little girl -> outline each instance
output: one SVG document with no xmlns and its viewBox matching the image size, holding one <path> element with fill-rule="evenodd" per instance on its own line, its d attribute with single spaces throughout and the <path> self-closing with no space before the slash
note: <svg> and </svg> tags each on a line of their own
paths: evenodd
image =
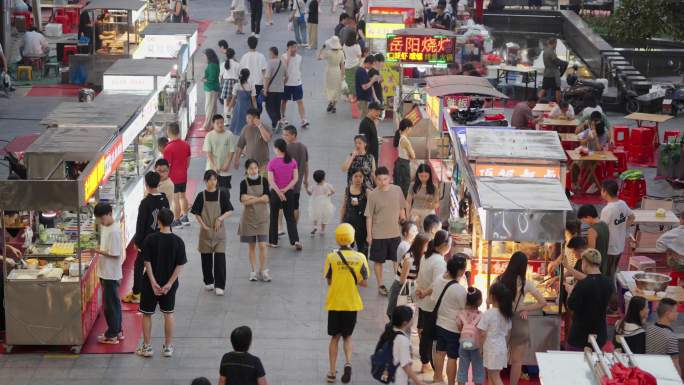
<svg viewBox="0 0 684 385">
<path fill-rule="evenodd" d="M 325 171 L 321 170 L 316 170 L 313 174 L 313 179 L 317 183 L 306 192 L 313 197 L 310 200 L 310 205 L 309 210 L 314 227 L 311 232 L 312 237 L 318 231 L 318 227 L 320 224 L 320 234 L 323 235 L 327 224 L 331 223 L 333 216 L 334 207 L 330 197 L 336 192 L 330 184 L 325 181 Z"/>
<path fill-rule="evenodd" d="M 457 379 L 459 385 L 465 385 L 468 381 L 468 372 L 469 366 L 472 366 L 473 382 L 477 385 L 483 384 L 485 375 L 481 352 L 481 341 L 477 325 L 481 318 L 481 313 L 478 309 L 482 303 L 482 295 L 481 291 L 474 287 L 469 287 L 467 291 L 466 303 L 466 307 L 465 311 L 459 313 L 457 323 L 461 332 L 459 354 L 459 361 Z"/>
<path fill-rule="evenodd" d="M 483 361 L 484 366 L 487 370 L 488 383 L 491 385 L 503 385 L 500 375 L 500 370 L 506 367 L 508 363 L 508 357 L 507 336 L 512 328 L 511 320 L 513 313 L 512 295 L 505 285 L 497 282 L 490 287 L 488 302 L 493 306 L 485 312 L 476 326 L 482 331 L 481 339 L 484 338 L 483 353 Z"/>
</svg>

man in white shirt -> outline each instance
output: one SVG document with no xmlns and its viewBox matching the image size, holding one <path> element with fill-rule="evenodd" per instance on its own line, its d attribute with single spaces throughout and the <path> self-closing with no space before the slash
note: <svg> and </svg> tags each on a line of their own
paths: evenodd
<svg viewBox="0 0 684 385">
<path fill-rule="evenodd" d="M 562 100 L 551 109 L 549 116 L 549 118 L 554 119 L 558 119 L 571 120 L 575 118 L 575 113 L 573 107 L 566 100 Z"/>
<path fill-rule="evenodd" d="M 607 256 L 601 256 L 608 258 L 606 275 L 615 289 L 615 276 L 618 263 L 626 245 L 627 229 L 634 221 L 635 217 L 633 212 L 627 204 L 618 198 L 619 187 L 615 180 L 610 179 L 602 182 L 601 192 L 601 196 L 607 203 L 601 212 L 600 219 L 608 225 L 609 231 L 609 241 L 608 245 Z M 615 293 L 613 293 L 613 298 L 611 298 L 611 309 L 616 309 L 617 302 Z"/>
<path fill-rule="evenodd" d="M 238 138 L 232 132 L 225 130 L 223 115 L 217 114 L 212 117 L 213 130 L 206 134 L 203 146 L 203 150 L 207 155 L 206 170 L 213 170 L 217 172 L 219 176 L 218 181 L 219 188 L 221 188 L 230 196 L 231 181 L 230 168 L 233 161 L 233 156 L 235 151 Z"/>
<path fill-rule="evenodd" d="M 659 237 L 656 243 L 656 251 L 663 253 L 668 252 L 668 264 L 674 269 L 678 271 L 684 271 L 684 211 L 679 214 L 680 224 L 679 226 L 666 232 Z"/>
<path fill-rule="evenodd" d="M 302 62 L 302 57 L 297 53 L 298 43 L 292 40 L 287 43 L 287 52 L 281 57 L 285 66 L 285 83 L 283 99 L 281 105 L 281 113 L 283 120 L 286 115 L 286 107 L 289 100 L 295 101 L 297 104 L 302 128 L 306 128 L 310 125 L 306 118 L 303 100 L 302 74 L 301 70 Z"/>
<path fill-rule="evenodd" d="M 263 79 L 267 69 L 267 61 L 265 56 L 261 53 L 256 51 L 258 40 L 255 36 L 250 36 L 247 40 L 249 51 L 243 55 L 240 61 L 240 68 L 247 68 L 250 72 L 249 81 L 254 85 L 258 101 L 261 94 L 262 96 L 263 86 Z M 257 107 L 260 114 L 262 111 L 262 106 L 260 102 L 257 102 Z"/>
<path fill-rule="evenodd" d="M 35 58 L 44 57 L 48 54 L 49 50 L 48 42 L 44 35 L 37 31 L 35 27 L 31 27 L 25 34 L 23 39 L 22 46 L 22 57 L 29 58 Z"/>
<path fill-rule="evenodd" d="M 121 304 L 118 293 L 119 286 L 122 275 L 121 260 L 123 248 L 121 235 L 119 227 L 113 218 L 111 205 L 104 203 L 98 203 L 94 208 L 94 214 L 100 227 L 101 236 L 99 249 L 90 249 L 94 254 L 98 254 L 98 273 L 103 291 L 102 295 L 104 314 L 108 328 L 103 335 L 98 336 L 97 341 L 104 344 L 118 344 L 119 340 L 123 338 L 121 326 L 122 321 L 121 312 Z"/>
</svg>

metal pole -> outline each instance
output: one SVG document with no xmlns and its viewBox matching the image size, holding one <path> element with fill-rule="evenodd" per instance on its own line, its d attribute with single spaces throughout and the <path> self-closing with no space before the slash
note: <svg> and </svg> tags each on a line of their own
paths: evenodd
<svg viewBox="0 0 684 385">
<path fill-rule="evenodd" d="M 490 239 L 487 243 L 488 247 L 487 256 L 487 289 L 488 291 L 491 283 L 492 262 L 492 242 Z"/>
</svg>

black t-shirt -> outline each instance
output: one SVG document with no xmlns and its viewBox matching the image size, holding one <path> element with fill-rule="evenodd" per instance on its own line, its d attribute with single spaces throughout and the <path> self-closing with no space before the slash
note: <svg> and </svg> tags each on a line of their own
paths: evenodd
<svg viewBox="0 0 684 385">
<path fill-rule="evenodd" d="M 186 252 L 183 240 L 175 234 L 169 233 L 156 232 L 147 236 L 144 242 L 143 252 L 143 261 L 151 263 L 152 271 L 157 282 L 160 286 L 164 286 L 169 280 L 177 266 L 185 265 L 187 262 Z M 146 274 L 144 279 L 149 283 Z M 177 280 L 174 287 L 178 282 Z"/>
<path fill-rule="evenodd" d="M 80 38 L 80 35 L 84 35 L 91 39 L 93 38 L 92 33 L 92 26 L 88 25 L 91 24 L 91 20 L 89 14 L 89 12 L 85 11 L 84 11 L 80 13 L 78 31 Z"/>
<path fill-rule="evenodd" d="M 222 358 L 220 366 L 220 375 L 226 378 L 227 384 L 234 385 L 257 385 L 257 379 L 265 376 L 265 370 L 259 358 L 247 352 L 230 352 L 225 354 Z"/>
<path fill-rule="evenodd" d="M 373 87 L 376 96 L 381 104 L 384 104 L 383 95 L 382 83 L 380 82 L 375 82 L 372 87 Z M 376 69 L 375 68 L 371 68 L 368 72 L 369 79 L 371 79 L 375 76 L 380 74 L 380 72 Z"/>
<path fill-rule="evenodd" d="M 435 17 L 432 21 L 432 24 L 439 24 L 444 27 L 438 27 L 434 26 L 433 28 L 449 29 L 451 25 L 451 17 L 448 13 L 444 13 L 441 15 L 435 15 Z"/>
<path fill-rule="evenodd" d="M 316 24 L 318 24 L 319 15 L 318 14 L 318 10 L 319 2 L 316 0 L 311 0 L 308 5 L 308 14 L 307 23 Z"/>
<path fill-rule="evenodd" d="M 269 186 L 268 181 L 266 178 L 260 177 L 259 179 L 253 180 L 249 178 L 245 178 L 240 184 L 240 196 L 247 194 L 247 182 L 251 186 L 257 185 L 261 183 L 263 180 L 263 194 L 261 195 L 269 195 Z"/>
<path fill-rule="evenodd" d="M 204 196 L 206 193 L 206 198 L 208 202 L 214 202 L 218 200 L 219 196 L 218 189 L 216 191 L 212 192 L 205 191 L 197 194 L 196 198 L 191 208 L 190 213 L 197 215 L 201 215 L 204 203 Z M 220 204 L 221 208 L 221 215 L 229 211 L 233 211 L 234 209 L 229 199 L 229 195 L 225 191 L 220 194 L 221 200 Z"/>
<path fill-rule="evenodd" d="M 589 346 L 588 341 L 589 334 L 596 334 L 599 346 L 603 346 L 607 338 L 606 313 L 610 296 L 612 291 L 612 286 L 608 278 L 600 274 L 590 274 L 584 279 L 578 282 L 572 292 L 568 300 L 568 308 L 573 311 L 572 322 L 568 340 L 569 344 L 575 347 L 580 347 Z"/>
<path fill-rule="evenodd" d="M 365 136 L 367 140 L 367 152 L 373 156 L 377 161 L 379 152 L 379 147 L 377 129 L 373 120 L 369 119 L 368 117 L 364 117 L 360 123 L 359 129 L 359 133 Z"/>
<path fill-rule="evenodd" d="M 170 208 L 168 198 L 164 193 L 148 194 L 140 203 L 136 223 L 136 231 L 133 240 L 136 245 L 141 248 L 146 236 L 158 230 L 159 226 L 157 222 L 157 215 L 162 208 Z"/>
</svg>

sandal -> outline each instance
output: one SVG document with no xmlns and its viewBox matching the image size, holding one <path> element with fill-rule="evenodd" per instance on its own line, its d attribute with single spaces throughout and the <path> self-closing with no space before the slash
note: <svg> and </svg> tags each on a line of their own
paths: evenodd
<svg viewBox="0 0 684 385">
<path fill-rule="evenodd" d="M 336 380 L 336 374 L 334 373 L 329 373 L 326 375 L 326 379 L 327 383 L 334 383 Z"/>
</svg>

